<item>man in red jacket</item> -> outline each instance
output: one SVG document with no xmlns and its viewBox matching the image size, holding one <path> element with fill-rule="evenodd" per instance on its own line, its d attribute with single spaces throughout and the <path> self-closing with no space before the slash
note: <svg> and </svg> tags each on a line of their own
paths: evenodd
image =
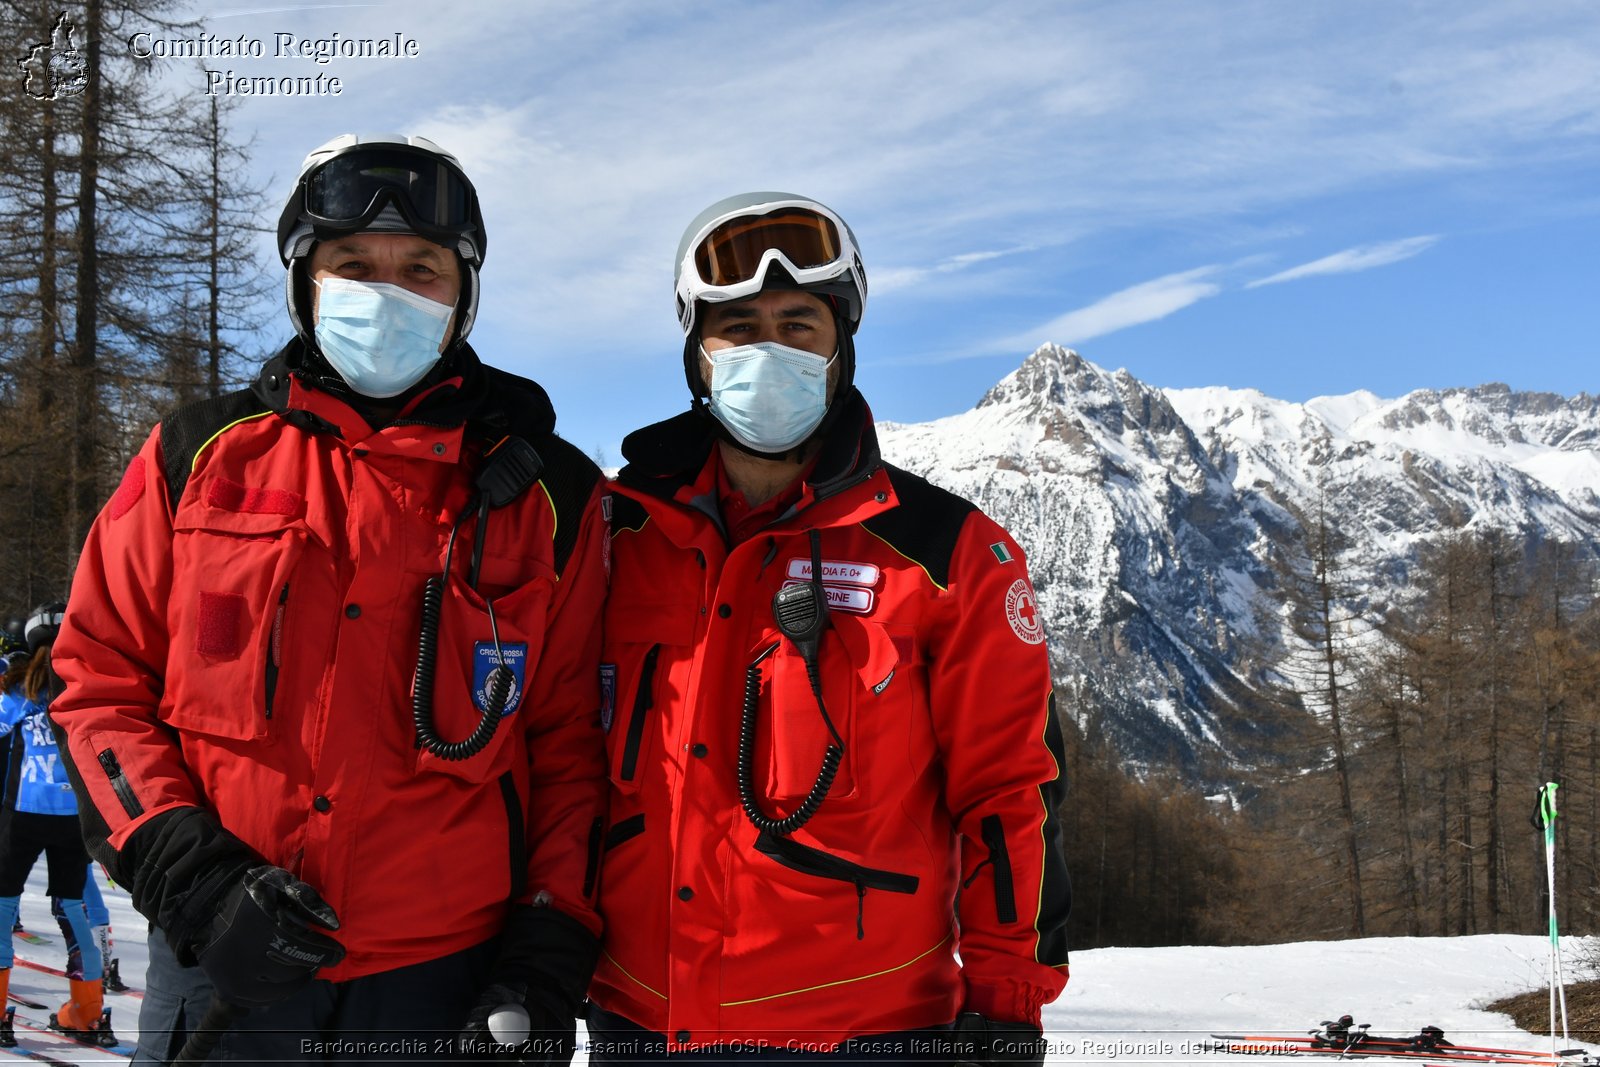
<svg viewBox="0 0 1600 1067">
<path fill-rule="evenodd" d="M 1062 750 L 1040 615 L 1019 546 L 970 503 L 881 461 L 867 405 L 855 387 L 853 338 L 866 298 L 865 273 L 849 227 L 825 205 L 788 193 L 753 193 L 718 202 L 691 223 L 678 249 L 677 297 L 692 410 L 629 435 L 612 500 L 612 581 L 601 670 L 612 792 L 601 907 L 608 926 L 590 997 L 591 1061 L 759 1056 L 774 1049 L 863 1058 L 1041 1062 L 1041 1010 L 1067 983 L 1066 921 L 1071 901 L 1056 812 L 1063 798 Z"/>
<path fill-rule="evenodd" d="M 219 1043 L 222 1059 L 278 1062 L 491 1050 L 490 1013 L 526 1010 L 538 1032 L 524 1059 L 564 1064 L 598 945 L 594 894 L 606 788 L 596 669 L 604 582 L 603 486 L 595 466 L 554 434 L 554 412 L 539 385 L 482 364 L 468 343 L 487 238 L 475 191 L 454 157 L 424 138 L 343 136 L 309 155 L 278 225 L 294 336 L 248 389 L 180 409 L 157 426 L 90 531 L 54 658 L 65 689 L 51 705 L 78 793 L 89 847 L 153 924 L 139 1059 L 169 1062 L 212 1004 L 237 1019 Z"/>
</svg>

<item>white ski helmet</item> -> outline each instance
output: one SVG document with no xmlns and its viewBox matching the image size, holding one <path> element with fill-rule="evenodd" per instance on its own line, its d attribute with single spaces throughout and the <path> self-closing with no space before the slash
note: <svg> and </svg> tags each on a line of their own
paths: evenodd
<svg viewBox="0 0 1600 1067">
<path fill-rule="evenodd" d="M 786 192 L 760 191 L 730 196 L 711 205 L 693 219 L 683 233 L 677 249 L 674 280 L 678 318 L 686 340 L 684 356 L 686 381 L 696 398 L 706 395 L 697 362 L 699 302 L 718 303 L 745 299 L 767 289 L 799 290 L 829 299 L 838 322 L 841 363 L 840 395 L 852 386 L 855 360 L 853 337 L 860 324 L 867 297 L 866 273 L 854 234 L 838 214 L 814 199 Z"/>
<path fill-rule="evenodd" d="M 696 216 L 683 233 L 677 251 L 674 276 L 679 322 L 686 336 L 693 334 L 697 317 L 696 301 L 723 302 L 743 299 L 770 287 L 789 288 L 838 298 L 842 320 L 853 335 L 861 319 L 867 296 L 866 274 L 853 233 L 835 211 L 810 198 L 782 192 L 751 192 L 719 200 Z M 773 267 L 781 268 L 791 284 L 769 284 Z"/>
</svg>

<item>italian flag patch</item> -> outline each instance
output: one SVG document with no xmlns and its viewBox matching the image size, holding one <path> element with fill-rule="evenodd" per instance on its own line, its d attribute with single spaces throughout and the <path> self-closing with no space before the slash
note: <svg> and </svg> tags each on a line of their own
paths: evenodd
<svg viewBox="0 0 1600 1067">
<path fill-rule="evenodd" d="M 1012 561 L 1013 557 L 1004 543 L 995 543 L 990 546 L 990 549 L 1000 563 L 1007 563 Z"/>
</svg>

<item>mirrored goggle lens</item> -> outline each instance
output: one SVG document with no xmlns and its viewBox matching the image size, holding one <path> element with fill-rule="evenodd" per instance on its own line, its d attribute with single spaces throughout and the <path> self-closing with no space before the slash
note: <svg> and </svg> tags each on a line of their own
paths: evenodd
<svg viewBox="0 0 1600 1067">
<path fill-rule="evenodd" d="M 798 270 L 825 266 L 840 259 L 841 244 L 836 226 L 830 219 L 806 209 L 789 209 L 767 215 L 740 217 L 721 224 L 704 238 L 694 253 L 696 268 L 702 282 L 716 286 L 727 286 L 751 280 L 759 269 L 763 256 L 770 250 L 780 251 Z"/>
<path fill-rule="evenodd" d="M 463 176 L 429 154 L 377 149 L 350 152 L 329 161 L 307 179 L 305 190 L 305 209 L 310 216 L 331 223 L 351 223 L 376 213 L 373 205 L 389 193 L 410 206 L 417 223 L 443 227 L 462 227 L 469 223 L 470 190 Z"/>
</svg>

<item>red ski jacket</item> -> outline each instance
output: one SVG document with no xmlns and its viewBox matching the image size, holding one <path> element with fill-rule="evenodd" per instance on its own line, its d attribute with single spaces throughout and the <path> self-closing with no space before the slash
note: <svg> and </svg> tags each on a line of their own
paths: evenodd
<svg viewBox="0 0 1600 1067">
<path fill-rule="evenodd" d="M 385 428 L 373 431 L 344 401 L 288 372 L 292 345 L 267 365 L 254 389 L 184 408 L 156 427 L 90 531 L 53 658 L 66 689 L 51 705 L 79 789 L 87 841 L 156 924 L 206 921 L 183 913 L 183 884 L 213 845 L 201 835 L 174 843 L 171 826 L 216 824 L 321 892 L 339 915 L 346 961 L 319 974 L 336 981 L 438 958 L 494 937 L 511 903 L 540 898 L 598 932 L 593 896 L 606 789 L 596 679 L 605 565 L 599 470 L 552 432 L 554 416 L 540 387 L 460 355 L 461 377 L 437 386 Z M 412 703 L 425 579 L 443 574 L 452 530 L 464 513 L 442 599 L 432 694 L 437 735 L 462 741 L 478 723 L 497 643 L 517 679 L 489 745 L 471 758 L 451 762 L 417 746 Z M 536 483 L 482 521 L 468 500 L 487 451 L 509 433 L 527 439 L 544 460 Z M 469 584 L 469 557 L 477 535 L 486 534 L 476 589 Z"/>
<path fill-rule="evenodd" d="M 1058 836 L 1064 764 L 1043 631 L 1021 550 L 1001 528 L 965 501 L 880 461 L 865 404 L 852 392 L 840 426 L 828 439 L 800 504 L 761 532 L 730 549 L 720 526 L 709 419 L 695 411 L 638 432 L 624 446 L 631 461 L 612 488 L 612 576 L 601 670 L 612 794 L 600 900 L 607 933 L 591 996 L 600 1005 L 666 1037 L 671 1050 L 735 1040 L 829 1048 L 845 1037 L 945 1024 L 963 1010 L 1034 1024 L 1067 982 L 1066 922 L 1071 896 Z M 824 719 L 796 645 L 779 637 L 772 599 L 781 588 L 809 584 L 817 563 L 830 612 L 817 657 Z M 758 828 L 742 806 L 739 767 L 743 730 L 756 814 L 774 821 L 795 812 L 812 789 L 835 731 L 845 747 L 835 778 L 814 816 L 790 834 Z"/>
</svg>

